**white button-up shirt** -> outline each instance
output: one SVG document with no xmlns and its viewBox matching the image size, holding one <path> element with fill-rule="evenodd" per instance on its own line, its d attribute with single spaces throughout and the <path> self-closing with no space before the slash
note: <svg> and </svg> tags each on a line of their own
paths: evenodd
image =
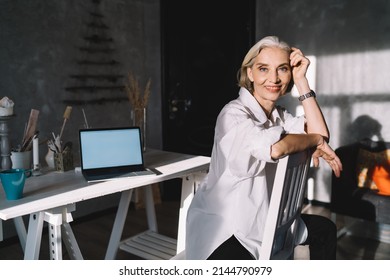
<svg viewBox="0 0 390 280">
<path fill-rule="evenodd" d="M 263 235 L 264 225 L 268 210 L 270 190 L 268 189 L 271 184 L 267 180 L 274 180 L 266 174 L 273 174 L 277 163 L 271 157 L 271 146 L 280 140 L 281 134 L 288 133 L 304 133 L 304 117 L 294 117 L 283 108 L 276 106 L 268 120 L 264 112 L 252 94 L 244 88 L 241 88 L 237 99 L 233 100 L 224 107 L 218 116 L 215 131 L 214 142 L 209 172 L 206 179 L 196 193 L 188 211 L 186 235 L 186 259 L 206 259 L 216 248 L 233 235 L 237 238 L 246 249 L 258 260 Z"/>
</svg>

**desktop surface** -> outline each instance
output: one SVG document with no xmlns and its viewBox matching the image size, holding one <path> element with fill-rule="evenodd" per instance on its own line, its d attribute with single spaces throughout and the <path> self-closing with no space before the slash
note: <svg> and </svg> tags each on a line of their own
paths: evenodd
<svg viewBox="0 0 390 280">
<path fill-rule="evenodd" d="M 113 181 L 109 181 L 94 183 L 88 183 L 80 172 L 71 171 L 63 172 L 52 171 L 41 176 L 27 178 L 22 199 L 12 201 L 6 200 L 4 192 L 0 192 L 0 219 L 6 220 L 53 208 L 75 203 L 81 201 L 115 193 L 147 185 L 185 176 L 194 172 L 207 170 L 210 161 L 210 157 L 188 155 L 151 149 L 145 153 L 145 164 L 160 171 L 163 174 L 155 176 L 139 176 L 131 178 L 125 178 Z"/>
</svg>

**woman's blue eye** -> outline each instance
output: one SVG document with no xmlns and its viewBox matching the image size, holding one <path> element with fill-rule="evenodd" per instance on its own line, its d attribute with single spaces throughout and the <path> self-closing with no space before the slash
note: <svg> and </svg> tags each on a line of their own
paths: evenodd
<svg viewBox="0 0 390 280">
<path fill-rule="evenodd" d="M 260 72 L 266 72 L 267 70 L 267 68 L 261 67 L 259 69 Z"/>
<path fill-rule="evenodd" d="M 286 67 L 282 67 L 279 69 L 283 72 L 287 72 L 289 69 Z"/>
</svg>

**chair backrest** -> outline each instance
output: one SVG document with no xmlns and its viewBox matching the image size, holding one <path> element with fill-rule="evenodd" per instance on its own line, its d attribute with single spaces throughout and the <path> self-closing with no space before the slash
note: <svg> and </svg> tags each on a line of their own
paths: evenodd
<svg viewBox="0 0 390 280">
<path fill-rule="evenodd" d="M 265 226 L 263 239 L 259 259 L 292 259 L 295 246 L 295 237 L 297 233 L 297 223 L 296 221 L 299 217 L 301 212 L 304 199 L 306 182 L 308 175 L 308 170 L 310 165 L 312 150 L 305 150 L 305 151 L 289 155 L 279 160 L 276 170 L 267 218 Z"/>
</svg>

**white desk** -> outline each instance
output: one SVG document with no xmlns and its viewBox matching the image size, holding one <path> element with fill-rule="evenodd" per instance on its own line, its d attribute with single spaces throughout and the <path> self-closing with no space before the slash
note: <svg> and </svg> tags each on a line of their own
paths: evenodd
<svg viewBox="0 0 390 280">
<path fill-rule="evenodd" d="M 83 259 L 69 224 L 72 220 L 71 212 L 75 210 L 75 203 L 85 200 L 120 192 L 122 193 L 117 215 L 114 225 L 106 255 L 106 260 L 115 258 L 117 250 L 127 241 L 121 242 L 120 238 L 124 224 L 125 217 L 133 189 L 176 178 L 183 178 L 182 195 L 179 217 L 178 234 L 176 253 L 180 253 L 184 249 L 185 239 L 185 222 L 187 210 L 196 186 L 205 175 L 209 167 L 210 157 L 194 156 L 155 150 L 150 150 L 145 153 L 145 164 L 160 171 L 162 175 L 131 178 L 88 184 L 79 172 L 69 171 L 64 173 L 52 172 L 42 176 L 27 178 L 24 192 L 24 196 L 21 200 L 9 201 L 5 200 L 4 191 L 0 192 L 0 220 L 16 219 L 20 225 L 22 216 L 30 215 L 28 230 L 24 235 L 23 230 L 19 229 L 19 236 L 23 242 L 23 234 L 26 238 L 24 259 L 38 259 L 44 221 L 49 224 L 51 259 L 62 259 L 61 242 L 63 240 L 72 259 Z M 165 238 L 158 235 L 154 212 L 151 191 L 147 191 L 148 197 L 146 202 L 150 232 L 156 233 L 159 238 Z"/>
</svg>

